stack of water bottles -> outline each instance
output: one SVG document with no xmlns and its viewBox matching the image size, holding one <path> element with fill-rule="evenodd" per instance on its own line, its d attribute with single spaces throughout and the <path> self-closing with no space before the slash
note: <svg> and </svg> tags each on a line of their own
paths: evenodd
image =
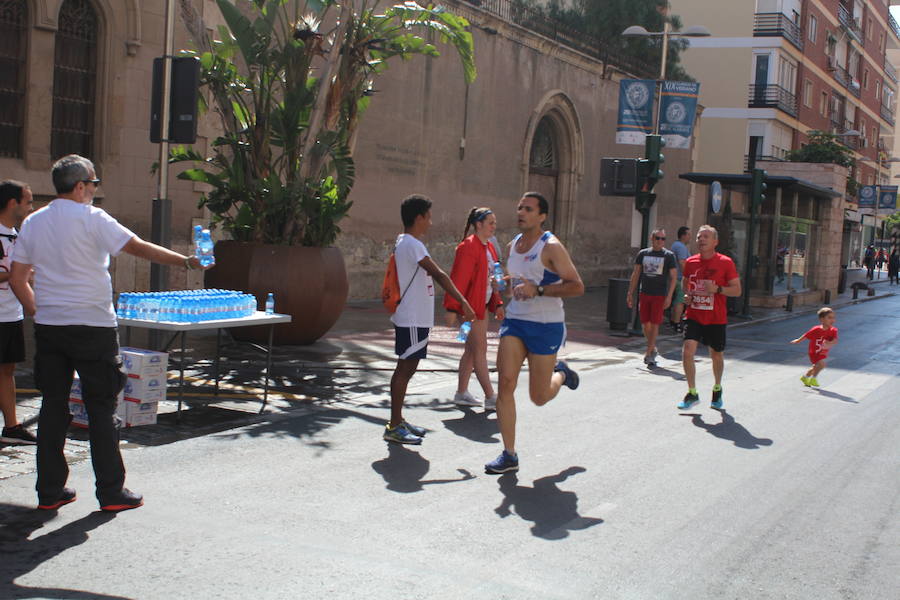
<svg viewBox="0 0 900 600">
<path fill-rule="evenodd" d="M 257 308 L 257 299 L 252 295 L 236 291 L 215 289 L 178 291 L 121 293 L 118 299 L 116 312 L 118 317 L 145 320 L 157 322 L 194 323 L 214 320 L 239 318 L 251 316 Z"/>
</svg>

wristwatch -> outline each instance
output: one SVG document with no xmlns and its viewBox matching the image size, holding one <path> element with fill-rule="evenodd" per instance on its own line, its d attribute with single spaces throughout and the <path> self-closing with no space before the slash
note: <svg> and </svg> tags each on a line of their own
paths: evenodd
<svg viewBox="0 0 900 600">
<path fill-rule="evenodd" d="M 539 285 L 538 287 L 537 285 L 537 295 L 540 296 L 544 296 L 544 292 L 545 292 L 544 286 Z"/>
<path fill-rule="evenodd" d="M 717 292 L 718 294 L 722 294 L 723 292 L 723 288 L 720 284 L 717 288 Z"/>
</svg>

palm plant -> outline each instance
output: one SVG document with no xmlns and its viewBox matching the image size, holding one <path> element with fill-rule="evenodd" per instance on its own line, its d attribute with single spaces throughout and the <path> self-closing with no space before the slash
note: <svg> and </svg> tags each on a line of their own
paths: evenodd
<svg viewBox="0 0 900 600">
<path fill-rule="evenodd" d="M 203 24 L 182 0 L 184 21 L 198 49 L 182 53 L 200 58 L 202 86 L 209 91 L 209 107 L 220 117 L 222 135 L 213 141 L 209 158 L 188 146 L 173 147 L 169 163 L 192 161 L 197 165 L 178 174 L 179 178 L 208 184 L 213 188 L 199 201 L 236 240 L 321 247 L 331 245 L 340 231 L 338 224 L 352 206 L 348 197 L 354 181 L 353 139 L 361 117 L 371 98 L 374 80 L 395 56 L 405 60 L 415 55 L 439 56 L 437 48 L 419 34 L 434 35 L 457 50 L 467 83 L 475 79 L 473 44 L 467 21 L 436 6 L 423 6 L 410 1 L 378 10 L 377 0 L 216 0 L 227 26 L 219 27 L 219 40 L 210 39 Z M 328 31 L 321 31 L 322 23 L 334 23 Z"/>
</svg>

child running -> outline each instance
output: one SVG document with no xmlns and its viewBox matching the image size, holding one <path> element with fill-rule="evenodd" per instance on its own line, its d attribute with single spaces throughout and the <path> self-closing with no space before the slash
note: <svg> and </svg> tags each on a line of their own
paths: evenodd
<svg viewBox="0 0 900 600">
<path fill-rule="evenodd" d="M 812 366 L 800 380 L 806 387 L 820 387 L 816 377 L 826 366 L 825 360 L 830 349 L 837 344 L 838 330 L 834 325 L 836 318 L 834 311 L 828 307 L 823 307 L 816 312 L 821 324 L 813 327 L 800 337 L 791 341 L 794 345 L 805 339 L 809 340 L 808 353 Z"/>
</svg>

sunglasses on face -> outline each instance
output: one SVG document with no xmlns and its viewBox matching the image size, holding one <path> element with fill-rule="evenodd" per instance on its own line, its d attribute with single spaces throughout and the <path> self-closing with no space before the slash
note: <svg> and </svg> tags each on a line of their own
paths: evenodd
<svg viewBox="0 0 900 600">
<path fill-rule="evenodd" d="M 666 240 L 666 237 L 654 236 L 653 237 L 654 240 L 658 240 L 662 241 Z"/>
<path fill-rule="evenodd" d="M 101 182 L 101 178 L 93 178 L 95 179 L 90 179 L 82 180 L 82 182 L 86 184 L 88 183 L 92 183 L 96 186 L 99 186 Z"/>
</svg>

